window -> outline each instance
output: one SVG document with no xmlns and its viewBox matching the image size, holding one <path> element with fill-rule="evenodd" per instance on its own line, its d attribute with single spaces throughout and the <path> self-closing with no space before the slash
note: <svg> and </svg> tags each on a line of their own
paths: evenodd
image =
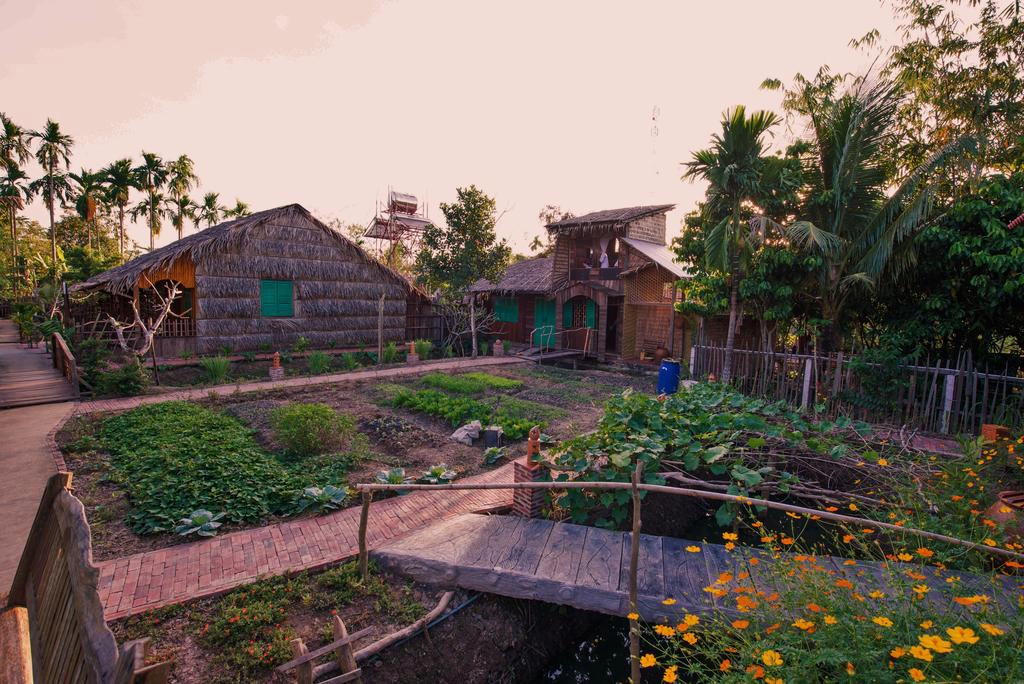
<svg viewBox="0 0 1024 684">
<path fill-rule="evenodd" d="M 293 317 L 293 285 L 291 280 L 260 280 L 260 289 L 261 317 Z"/>
<path fill-rule="evenodd" d="M 494 308 L 496 319 L 500 322 L 517 323 L 519 320 L 519 311 L 518 302 L 515 298 L 503 297 L 496 297 Z"/>
</svg>

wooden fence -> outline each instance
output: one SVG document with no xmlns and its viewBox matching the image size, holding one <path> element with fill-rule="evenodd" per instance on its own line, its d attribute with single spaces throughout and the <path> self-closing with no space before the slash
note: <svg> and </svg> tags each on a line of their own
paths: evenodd
<svg viewBox="0 0 1024 684">
<path fill-rule="evenodd" d="M 161 684 L 167 681 L 170 662 L 144 666 L 147 642 L 143 640 L 128 642 L 119 649 L 113 634 L 106 624 L 97 588 L 99 570 L 92 564 L 90 532 L 82 503 L 70 493 L 71 473 L 57 473 L 47 483 L 12 585 L 5 610 L 1 614 L 0 647 L 3 681 L 13 684 L 38 683 Z"/>
<path fill-rule="evenodd" d="M 744 349 L 735 349 L 732 384 L 747 395 L 782 400 L 805 409 L 820 405 L 830 417 L 844 415 L 876 423 L 903 425 L 924 431 L 948 434 L 980 434 L 982 423 L 1019 422 L 1024 416 L 1024 378 L 1007 375 L 1008 367 L 1004 367 L 1001 374 L 992 373 L 988 367 L 976 368 L 968 354 L 963 354 L 954 362 L 928 360 L 890 367 L 860 361 L 842 352 L 814 355 Z M 692 346 L 690 360 L 691 376 L 696 379 L 721 376 L 725 355 L 724 347 L 710 344 Z"/>
<path fill-rule="evenodd" d="M 77 364 L 75 359 L 66 342 L 60 333 L 54 333 L 52 337 L 51 350 L 53 366 L 58 370 L 71 385 L 75 398 L 80 397 L 80 382 Z"/>
</svg>

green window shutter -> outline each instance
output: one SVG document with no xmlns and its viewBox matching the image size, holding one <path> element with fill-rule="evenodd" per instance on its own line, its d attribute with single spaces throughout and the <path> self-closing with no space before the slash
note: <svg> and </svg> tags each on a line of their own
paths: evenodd
<svg viewBox="0 0 1024 684">
<path fill-rule="evenodd" d="M 571 302 L 565 302 L 563 306 L 563 329 L 567 330 L 572 328 L 573 314 L 573 306 Z"/>
<path fill-rule="evenodd" d="M 291 281 L 277 280 L 260 280 L 260 289 L 261 317 L 293 317 L 293 289 Z"/>
<path fill-rule="evenodd" d="M 519 322 L 519 313 L 518 300 L 506 297 L 498 297 L 495 301 L 495 315 L 498 321 L 513 323 Z"/>
<path fill-rule="evenodd" d="M 586 302 L 586 326 L 589 328 L 596 328 L 596 305 L 594 301 L 588 299 Z"/>
</svg>

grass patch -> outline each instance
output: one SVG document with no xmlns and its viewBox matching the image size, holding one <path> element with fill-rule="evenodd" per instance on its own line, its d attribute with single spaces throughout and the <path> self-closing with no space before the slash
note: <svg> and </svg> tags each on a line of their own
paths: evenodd
<svg viewBox="0 0 1024 684">
<path fill-rule="evenodd" d="M 144 534 L 168 531 L 194 510 L 204 508 L 215 513 L 226 512 L 224 522 L 243 523 L 256 522 L 270 514 L 285 515 L 293 512 L 296 498 L 304 487 L 326 485 L 345 486 L 345 474 L 366 452 L 365 437 L 353 435 L 343 452 L 300 459 L 281 460 L 259 447 L 252 431 L 234 418 L 188 402 L 165 402 L 138 408 L 105 421 L 99 432 L 103 448 L 112 454 L 112 478 L 127 491 L 132 507 L 126 521 L 135 533 Z"/>
<path fill-rule="evenodd" d="M 472 372 L 458 375 L 450 375 L 439 373 L 431 373 L 423 376 L 420 381 L 424 386 L 459 394 L 480 394 L 490 389 L 505 390 L 520 389 L 523 385 L 522 381 L 480 372 Z"/>
</svg>

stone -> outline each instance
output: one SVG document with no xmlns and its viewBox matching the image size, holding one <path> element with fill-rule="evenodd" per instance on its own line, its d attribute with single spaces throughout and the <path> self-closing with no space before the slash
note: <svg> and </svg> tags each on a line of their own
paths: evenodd
<svg viewBox="0 0 1024 684">
<path fill-rule="evenodd" d="M 451 440 L 468 445 L 472 445 L 473 441 L 479 437 L 482 426 L 480 421 L 473 421 L 458 428 L 451 434 Z"/>
</svg>

